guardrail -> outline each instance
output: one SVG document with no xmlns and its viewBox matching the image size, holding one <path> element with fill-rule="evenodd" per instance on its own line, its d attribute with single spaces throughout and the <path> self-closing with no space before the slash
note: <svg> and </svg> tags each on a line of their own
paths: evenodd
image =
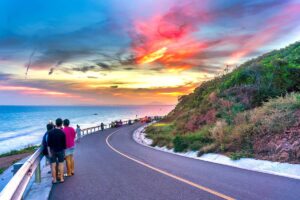
<svg viewBox="0 0 300 200">
<path fill-rule="evenodd" d="M 40 184 L 41 180 L 41 161 L 43 157 L 42 151 L 42 147 L 40 147 L 34 152 L 22 166 L 16 173 L 5 187 L 1 192 L 0 195 L 0 200 L 19 200 L 23 198 L 24 194 L 25 191 L 32 177 L 35 175 L 35 182 Z M 99 126 L 92 127 L 86 128 L 81 130 L 81 135 L 84 136 L 88 135 L 101 130 L 101 125 Z M 130 124 L 130 122 L 134 123 L 136 120 L 139 121 L 143 119 L 144 118 L 139 118 L 141 119 L 129 120 L 122 121 L 122 124 L 125 125 Z M 104 125 L 104 128 L 111 128 L 113 124 L 108 124 L 110 125 Z M 153 119 L 159 119 L 162 117 L 156 117 Z"/>
</svg>

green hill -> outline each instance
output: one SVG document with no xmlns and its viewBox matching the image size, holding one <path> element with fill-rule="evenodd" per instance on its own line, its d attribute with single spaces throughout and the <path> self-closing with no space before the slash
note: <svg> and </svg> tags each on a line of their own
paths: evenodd
<svg viewBox="0 0 300 200">
<path fill-rule="evenodd" d="M 276 161 L 296 163 L 300 163 L 300 92 L 300 57 L 300 41 L 285 48 L 273 51 L 251 60 L 243 64 L 231 72 L 224 75 L 203 83 L 190 94 L 179 98 L 179 101 L 175 109 L 171 112 L 160 122 L 147 128 L 147 135 L 154 141 L 153 145 L 166 146 L 179 152 L 191 150 L 198 150 L 200 154 L 210 152 L 217 152 L 229 155 L 234 159 L 242 157 L 253 157 Z"/>
</svg>

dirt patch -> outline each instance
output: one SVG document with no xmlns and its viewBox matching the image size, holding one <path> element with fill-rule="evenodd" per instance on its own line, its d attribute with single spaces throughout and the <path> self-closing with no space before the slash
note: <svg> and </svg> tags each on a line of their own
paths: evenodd
<svg viewBox="0 0 300 200">
<path fill-rule="evenodd" d="M 293 127 L 288 130 L 285 131 L 284 134 L 280 134 L 273 136 L 267 135 L 256 140 L 254 144 L 254 149 L 255 157 L 259 159 L 275 161 L 292 163 L 295 164 L 300 164 L 300 127 Z"/>
<path fill-rule="evenodd" d="M 0 168 L 4 168 L 5 169 L 12 165 L 14 163 L 26 157 L 27 157 L 33 153 L 24 153 L 22 154 L 13 155 L 2 157 L 0 159 Z"/>
</svg>

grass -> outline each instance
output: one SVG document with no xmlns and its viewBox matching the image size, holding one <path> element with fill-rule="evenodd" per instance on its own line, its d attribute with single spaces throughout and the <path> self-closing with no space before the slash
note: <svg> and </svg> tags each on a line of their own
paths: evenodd
<svg viewBox="0 0 300 200">
<path fill-rule="evenodd" d="M 173 147 L 172 140 L 174 136 L 173 134 L 174 126 L 173 124 L 169 123 L 156 123 L 146 128 L 147 136 L 149 138 L 153 140 L 153 146 L 158 146 L 162 147 L 163 146 L 168 146 L 166 147 L 171 148 Z"/>
<path fill-rule="evenodd" d="M 166 146 L 180 152 L 200 149 L 198 153 L 212 152 L 223 153 L 227 155 L 231 154 L 234 159 L 253 154 L 253 147 L 256 141 L 262 137 L 272 137 L 277 134 L 282 134 L 297 123 L 299 123 L 300 105 L 300 41 L 282 49 L 273 51 L 248 61 L 231 71 L 225 72 L 221 75 L 211 80 L 205 82 L 195 89 L 191 94 L 180 97 L 174 110 L 167 115 L 163 120 L 170 123 L 159 123 L 151 126 L 146 130 L 148 137 L 154 140 L 153 145 Z"/>
<path fill-rule="evenodd" d="M 2 154 L 1 153 L 0 158 L 10 156 L 21 154 L 27 153 L 31 153 L 35 151 L 39 146 L 37 145 L 33 145 L 35 146 L 29 146 L 23 149 L 19 150 L 13 150 L 7 153 Z"/>
<path fill-rule="evenodd" d="M 147 136 L 153 140 L 153 146 L 166 146 L 169 148 L 174 148 L 174 152 L 199 151 L 199 155 L 210 152 L 214 152 L 223 153 L 230 156 L 231 159 L 235 160 L 247 157 L 254 157 L 253 150 L 253 146 L 255 139 L 262 137 L 267 134 L 270 135 L 281 134 L 288 128 L 294 125 L 297 121 L 300 108 L 300 93 L 291 93 L 284 96 L 270 99 L 259 107 L 237 113 L 230 124 L 228 123 L 226 119 L 221 119 L 210 125 L 205 125 L 194 132 L 178 133 L 174 123 L 157 123 L 150 126 L 146 129 Z"/>
<path fill-rule="evenodd" d="M 252 154 L 248 152 L 243 152 L 244 151 L 240 152 L 235 152 L 231 153 L 229 157 L 233 160 L 238 160 L 242 158 L 253 158 L 253 154 Z"/>
<path fill-rule="evenodd" d="M 33 146 L 29 146 L 25 148 L 18 150 L 13 150 L 7 153 L 1 154 L 0 157 L 1 158 L 17 155 L 22 154 L 28 153 L 32 153 L 37 150 L 38 147 L 39 149 L 39 145 L 35 145 Z M 3 167 L 4 166 L 0 167 L 0 174 L 1 174 L 9 167 L 5 166 Z M 12 163 L 9 164 L 11 165 L 19 161 L 19 159 L 14 160 Z"/>
</svg>

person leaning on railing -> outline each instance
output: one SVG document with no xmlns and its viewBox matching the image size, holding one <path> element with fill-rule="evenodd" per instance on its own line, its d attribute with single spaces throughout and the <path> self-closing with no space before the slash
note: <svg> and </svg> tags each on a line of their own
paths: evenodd
<svg viewBox="0 0 300 200">
<path fill-rule="evenodd" d="M 48 123 L 46 126 L 47 130 L 43 137 L 42 142 L 42 148 L 43 148 L 42 152 L 43 154 L 46 158 L 48 163 L 50 163 L 50 159 L 48 151 L 48 134 L 53 128 L 54 130 L 54 124 L 52 123 Z"/>
<path fill-rule="evenodd" d="M 64 176 L 63 178 L 64 172 L 64 152 L 66 148 L 66 138 L 65 134 L 62 130 L 62 123 L 63 123 L 62 119 L 58 118 L 57 120 L 56 118 L 56 128 L 55 128 L 48 133 L 48 150 L 50 158 L 52 175 L 52 183 L 55 184 L 58 180 L 60 183 L 64 182 Z M 58 164 L 58 174 L 56 169 L 57 167 L 57 162 Z"/>
</svg>

